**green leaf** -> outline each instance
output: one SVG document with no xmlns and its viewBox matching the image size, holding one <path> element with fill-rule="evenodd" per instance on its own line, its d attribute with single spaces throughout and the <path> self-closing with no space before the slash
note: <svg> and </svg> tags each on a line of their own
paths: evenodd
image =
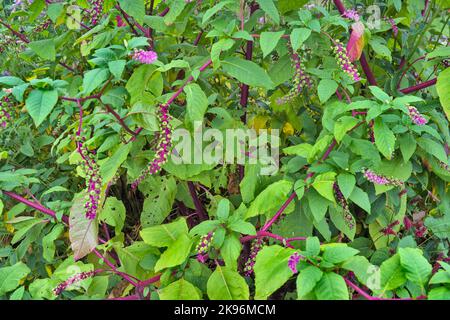
<svg viewBox="0 0 450 320">
<path fill-rule="evenodd" d="M 313 190 L 310 190 L 307 196 L 309 207 L 313 215 L 315 222 L 319 222 L 323 220 L 327 211 L 328 207 L 330 203 L 329 201 L 324 201 L 324 198 L 319 195 L 318 193 Z"/>
<path fill-rule="evenodd" d="M 380 269 L 381 277 L 380 281 L 381 287 L 382 292 L 389 291 L 395 289 L 399 287 L 405 283 L 407 279 L 406 280 L 405 274 L 402 267 L 400 263 L 400 257 L 398 253 L 382 263 Z"/>
<path fill-rule="evenodd" d="M 441 47 L 437 48 L 431 52 L 426 55 L 428 56 L 426 56 L 428 60 L 437 57 L 446 57 L 450 56 L 450 47 L 446 46 L 447 47 Z"/>
<path fill-rule="evenodd" d="M 450 121 L 450 69 L 446 67 L 446 69 L 440 72 L 437 78 L 436 88 L 440 101 L 448 120 Z"/>
<path fill-rule="evenodd" d="M 126 12 L 129 16 L 133 17 L 137 22 L 142 24 L 144 19 L 145 13 L 145 6 L 144 1 L 135 1 L 123 0 L 119 0 L 119 3 L 122 10 Z"/>
<path fill-rule="evenodd" d="M 308 158 L 313 148 L 313 146 L 309 144 L 305 143 L 301 143 L 303 144 L 300 144 L 284 148 L 283 151 L 285 154 L 290 155 L 295 155 L 300 156 L 304 158 Z"/>
<path fill-rule="evenodd" d="M 19 261 L 12 266 L 4 267 L 0 268 L 0 295 L 2 296 L 6 293 L 15 290 L 19 286 L 21 279 L 25 277 L 29 274 L 31 270 L 24 263 Z"/>
<path fill-rule="evenodd" d="M 296 28 L 292 30 L 290 37 L 291 44 L 294 51 L 294 52 L 298 50 L 306 40 L 310 37 L 311 33 L 311 30 L 307 28 Z"/>
<path fill-rule="evenodd" d="M 139 189 L 145 196 L 142 213 L 140 219 L 143 227 L 147 227 L 155 225 L 160 225 L 167 217 L 171 211 L 174 203 L 177 192 L 177 186 L 175 178 L 170 176 L 160 177 L 157 176 L 153 177 L 149 177 L 142 182 L 139 186 Z"/>
<path fill-rule="evenodd" d="M 406 135 L 402 135 L 399 139 L 400 151 L 401 149 L 402 156 L 405 162 L 409 161 L 409 160 L 414 153 L 416 149 L 417 143 L 412 134 L 404 134 Z"/>
<path fill-rule="evenodd" d="M 207 283 L 207 292 L 209 299 L 214 300 L 249 300 L 249 289 L 247 284 L 244 278 L 236 271 L 229 267 L 224 267 L 217 265 L 216 269 L 211 275 Z"/>
<path fill-rule="evenodd" d="M 206 25 L 205 24 L 208 20 L 222 9 L 227 5 L 233 2 L 229 1 L 221 1 L 212 7 L 205 11 L 205 12 L 203 15 L 202 21 L 202 25 Z"/>
<path fill-rule="evenodd" d="M 386 43 L 384 39 L 379 37 L 377 37 L 370 40 L 369 43 L 373 50 L 375 51 L 376 55 L 386 58 L 388 61 L 392 61 L 392 57 L 391 52 L 387 46 L 385 45 Z"/>
<path fill-rule="evenodd" d="M 322 79 L 319 84 L 318 87 L 318 93 L 319 99 L 322 104 L 326 102 L 336 91 L 338 87 L 338 83 L 336 81 L 329 79 Z"/>
<path fill-rule="evenodd" d="M 163 269 L 172 267 L 177 266 L 183 263 L 188 257 L 190 253 L 193 242 L 191 238 L 187 234 L 182 234 L 178 236 L 176 240 L 170 244 L 166 251 L 161 254 L 160 258 L 157 262 L 154 269 L 156 273 L 157 272 Z"/>
<path fill-rule="evenodd" d="M 354 273 L 358 280 L 372 290 L 378 290 L 380 285 L 378 279 L 379 279 L 378 274 L 378 267 L 370 263 L 367 258 L 360 255 L 354 256 L 345 261 L 340 267 L 343 269 L 351 271 Z"/>
<path fill-rule="evenodd" d="M 87 95 L 91 93 L 107 80 L 110 74 L 109 69 L 98 68 L 89 71 L 84 74 L 82 87 L 83 85 L 83 94 Z"/>
<path fill-rule="evenodd" d="M 236 232 L 247 235 L 256 235 L 256 230 L 253 224 L 250 223 L 242 220 L 238 220 L 228 225 L 228 228 Z"/>
<path fill-rule="evenodd" d="M 359 187 L 355 187 L 349 198 L 349 199 L 363 209 L 368 213 L 370 214 L 371 212 L 371 206 L 369 198 L 366 192 L 365 192 L 361 189 Z"/>
<path fill-rule="evenodd" d="M 277 3 L 278 8 L 281 14 L 283 15 L 288 12 L 300 9 L 301 8 L 309 1 L 307 0 L 278 0 Z"/>
<path fill-rule="evenodd" d="M 263 53 L 263 57 L 265 57 L 274 50 L 278 43 L 284 33 L 284 30 L 276 32 L 263 32 L 261 33 L 260 42 L 261 49 Z"/>
<path fill-rule="evenodd" d="M 337 180 L 339 188 L 345 198 L 348 199 L 349 197 L 352 193 L 355 187 L 356 183 L 356 179 L 354 175 L 347 173 L 342 173 L 338 175 Z"/>
<path fill-rule="evenodd" d="M 332 202 L 335 202 L 333 187 L 334 181 L 335 181 L 336 173 L 334 172 L 329 172 L 327 173 L 321 174 L 317 176 L 312 184 L 313 188 L 321 195 Z"/>
<path fill-rule="evenodd" d="M 306 242 L 306 253 L 308 257 L 314 257 L 319 255 L 320 251 L 320 242 L 318 238 L 316 237 L 307 237 Z"/>
<path fill-rule="evenodd" d="M 379 100 L 385 103 L 390 102 L 392 99 L 389 95 L 385 93 L 382 89 L 377 86 L 369 86 L 369 88 L 372 94 Z"/>
<path fill-rule="evenodd" d="M 91 220 L 86 217 L 86 211 L 85 206 L 87 194 L 85 190 L 74 197 L 73 204 L 70 210 L 69 223 L 69 238 L 71 243 L 71 247 L 74 253 L 74 259 L 79 260 L 91 252 L 98 245 L 98 224 L 97 219 Z"/>
<path fill-rule="evenodd" d="M 25 105 L 28 112 L 33 119 L 36 126 L 37 127 L 42 123 L 51 112 L 56 104 L 58 100 L 58 93 L 56 89 L 52 90 L 47 90 L 35 89 L 31 91 L 26 100 L 26 104 Z"/>
<path fill-rule="evenodd" d="M 292 188 L 293 184 L 291 181 L 285 180 L 280 180 L 270 185 L 259 194 L 251 204 L 246 214 L 245 218 L 248 219 L 248 218 L 262 214 L 276 214 L 273 211 L 277 209 L 283 204 Z"/>
<path fill-rule="evenodd" d="M 344 280 L 342 276 L 332 272 L 327 272 L 322 275 L 322 277 L 315 287 L 314 291 L 316 295 L 318 300 L 349 300 L 349 294 L 348 289 Z"/>
<path fill-rule="evenodd" d="M 220 54 L 224 51 L 226 51 L 230 49 L 235 43 L 236 42 L 232 39 L 221 39 L 217 42 L 216 42 L 212 45 L 211 52 L 211 58 L 214 68 L 215 69 L 219 67 L 220 67 Z"/>
<path fill-rule="evenodd" d="M 46 60 L 55 61 L 56 55 L 55 44 L 54 39 L 44 39 L 46 40 L 41 40 L 28 43 L 29 48 L 32 50 L 40 57 Z"/>
<path fill-rule="evenodd" d="M 126 209 L 122 201 L 114 197 L 108 197 L 105 202 L 101 211 L 99 215 L 99 220 L 105 222 L 109 225 L 115 227 L 115 233 L 117 236 L 121 232 L 125 222 L 126 213 Z"/>
<path fill-rule="evenodd" d="M 260 300 L 265 299 L 279 288 L 292 276 L 292 272 L 288 266 L 288 259 L 295 251 L 292 249 L 286 248 L 276 245 L 271 246 L 266 246 L 258 253 L 254 267 L 255 279 L 255 300 Z"/>
<path fill-rule="evenodd" d="M 166 25 L 170 25 L 174 24 L 176 20 L 180 15 L 183 11 L 185 7 L 187 4 L 187 2 L 182 0 L 168 0 L 168 5 L 170 9 L 168 13 L 164 16 L 164 22 Z"/>
<path fill-rule="evenodd" d="M 171 283 L 167 286 L 163 288 L 158 290 L 158 293 L 161 300 L 201 300 L 202 296 L 199 289 L 189 282 L 182 278 L 176 281 Z"/>
<path fill-rule="evenodd" d="M 274 0 L 257 0 L 257 2 L 262 10 L 277 24 L 281 23 L 280 22 L 280 17 L 277 9 L 273 1 Z"/>
<path fill-rule="evenodd" d="M 64 230 L 64 226 L 61 224 L 57 224 L 52 230 L 52 231 L 42 238 L 43 258 L 48 262 L 53 262 L 55 252 L 56 248 L 54 242 L 56 239 L 60 237 Z"/>
<path fill-rule="evenodd" d="M 302 270 L 301 270 L 297 278 L 296 283 L 298 298 L 299 300 L 305 296 L 313 290 L 317 283 L 321 280 L 323 273 L 320 269 L 314 266 L 309 266 Z"/>
<path fill-rule="evenodd" d="M 425 220 L 425 226 L 430 229 L 433 234 L 437 237 L 441 239 L 450 239 L 450 214 L 448 213 L 441 217 L 440 218 L 434 217 L 427 217 Z"/>
<path fill-rule="evenodd" d="M 106 184 L 110 182 L 116 174 L 118 169 L 127 158 L 133 144 L 129 143 L 130 144 L 123 144 L 115 151 L 113 155 L 108 158 L 105 162 L 101 164 L 100 169 L 100 174 L 102 177 L 103 183 Z"/>
<path fill-rule="evenodd" d="M 399 248 L 398 252 L 400 256 L 400 262 L 406 274 L 406 278 L 411 281 L 419 285 L 423 288 L 427 282 L 430 275 L 431 275 L 432 267 L 425 257 L 423 255 L 421 249 L 411 248 Z"/>
<path fill-rule="evenodd" d="M 440 270 L 434 274 L 430 280 L 429 284 L 439 284 L 443 283 L 446 284 L 450 284 L 450 272 L 448 271 Z"/>
<path fill-rule="evenodd" d="M 233 77 L 234 77 L 239 81 L 245 84 L 256 87 L 263 87 L 267 89 L 270 89 L 274 87 L 274 85 L 272 81 L 264 69 L 263 69 L 254 62 L 234 57 L 229 57 L 222 62 L 222 66 L 225 72 L 229 73 Z"/>
<path fill-rule="evenodd" d="M 166 247 L 171 245 L 180 235 L 188 233 L 188 229 L 185 218 L 179 218 L 179 219 L 171 223 L 154 226 L 142 229 L 140 233 L 141 237 L 145 243 L 153 246 L 160 247 Z"/>
<path fill-rule="evenodd" d="M 189 84 L 183 89 L 186 94 L 187 105 L 186 110 L 186 121 L 193 126 L 195 121 L 203 121 L 205 113 L 207 109 L 208 105 L 208 98 L 198 84 Z"/>
<path fill-rule="evenodd" d="M 161 72 L 157 71 L 158 67 L 152 64 L 151 65 L 145 64 L 135 69 L 133 73 L 127 82 L 126 88 L 129 93 L 131 97 L 130 104 L 133 105 L 137 102 L 140 101 L 148 102 L 148 100 L 154 100 L 162 94 L 163 88 L 163 80 L 161 74 Z"/>
<path fill-rule="evenodd" d="M 450 289 L 442 286 L 442 287 L 433 288 L 428 294 L 428 300 L 450 300 Z"/>
<path fill-rule="evenodd" d="M 339 118 L 336 122 L 334 128 L 334 136 L 337 142 L 339 142 L 343 139 L 347 132 L 355 126 L 359 121 L 359 120 L 354 117 L 350 116 L 346 116 Z"/>
<path fill-rule="evenodd" d="M 359 252 L 359 250 L 346 246 L 324 246 L 324 251 L 322 255 L 323 259 L 331 263 L 336 264 L 342 263 L 355 255 Z"/>
<path fill-rule="evenodd" d="M 389 160 L 392 158 L 395 146 L 395 142 L 396 140 L 395 136 L 388 126 L 383 122 L 382 118 L 377 118 L 374 123 L 374 128 L 375 144 L 380 152 Z"/>
<path fill-rule="evenodd" d="M 233 270 L 237 270 L 237 260 L 239 257 L 240 253 L 242 249 L 242 245 L 239 239 L 240 238 L 235 235 L 231 234 L 232 235 L 227 235 L 220 249 L 220 252 L 224 261 L 226 266 Z"/>
<path fill-rule="evenodd" d="M 439 160 L 445 163 L 447 163 L 447 155 L 443 146 L 433 140 L 428 138 L 421 137 L 417 139 L 417 143 L 418 143 L 420 147 L 428 153 L 434 156 Z"/>
<path fill-rule="evenodd" d="M 126 60 L 114 60 L 116 61 L 112 61 L 108 62 L 108 66 L 111 73 L 113 74 L 115 78 L 120 79 L 125 68 L 126 62 Z"/>
<path fill-rule="evenodd" d="M 227 199 L 221 199 L 218 204 L 216 212 L 216 215 L 220 220 L 225 221 L 228 219 L 230 211 L 231 204 L 229 200 Z"/>
</svg>

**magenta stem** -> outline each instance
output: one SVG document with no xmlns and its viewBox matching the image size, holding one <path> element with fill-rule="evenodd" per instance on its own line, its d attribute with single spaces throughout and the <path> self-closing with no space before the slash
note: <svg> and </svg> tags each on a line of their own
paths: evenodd
<svg viewBox="0 0 450 320">
<path fill-rule="evenodd" d="M 434 85 L 437 83 L 437 78 L 434 78 L 434 79 L 418 84 L 411 87 L 405 88 L 406 89 L 402 89 L 399 91 L 405 94 L 408 94 Z"/>
</svg>

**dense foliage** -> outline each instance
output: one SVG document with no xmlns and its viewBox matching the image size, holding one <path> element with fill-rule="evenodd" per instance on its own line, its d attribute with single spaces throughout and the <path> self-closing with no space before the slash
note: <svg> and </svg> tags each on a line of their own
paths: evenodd
<svg viewBox="0 0 450 320">
<path fill-rule="evenodd" d="M 450 94 L 448 0 L 327 1 L 281 0 L 201 0 L 66 0 L 4 0 L 0 2 L 0 192 L 0 298 L 9 299 L 450 299 L 450 195 L 449 144 Z M 203 129 L 223 133 L 228 129 L 255 129 L 258 134 L 280 132 L 280 162 L 278 171 L 262 175 L 263 163 L 175 163 L 173 155 L 180 151 L 173 135 L 177 129 L 196 137 L 201 121 Z M 192 140 L 195 147 L 209 147 L 211 140 Z"/>
</svg>

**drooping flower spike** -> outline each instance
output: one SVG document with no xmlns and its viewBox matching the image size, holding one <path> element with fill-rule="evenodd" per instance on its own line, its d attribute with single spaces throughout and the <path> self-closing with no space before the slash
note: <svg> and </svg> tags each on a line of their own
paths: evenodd
<svg viewBox="0 0 450 320">
<path fill-rule="evenodd" d="M 11 118 L 11 109 L 12 101 L 9 96 L 11 92 L 10 90 L 6 89 L 3 90 L 7 93 L 0 101 L 0 128 L 6 128 L 8 125 L 9 121 Z"/>
<path fill-rule="evenodd" d="M 208 258 L 208 253 L 212 243 L 214 235 L 214 232 L 209 232 L 209 233 L 201 237 L 199 242 L 196 247 L 197 256 L 197 260 L 202 263 L 205 263 Z"/>
<path fill-rule="evenodd" d="M 254 270 L 254 266 L 256 261 L 256 257 L 259 252 L 262 248 L 263 244 L 263 242 L 262 238 L 257 238 L 257 239 L 253 241 L 250 251 L 249 256 L 244 266 L 244 274 L 247 276 L 251 276 L 252 273 L 253 275 Z"/>
<path fill-rule="evenodd" d="M 415 107 L 409 105 L 407 106 L 408 108 L 409 116 L 414 124 L 421 126 L 424 125 L 428 122 L 420 113 Z"/>
<path fill-rule="evenodd" d="M 95 159 L 95 155 L 91 152 L 84 146 L 85 138 L 77 134 L 76 139 L 77 147 L 78 151 L 82 158 L 82 164 L 86 177 L 86 183 L 87 193 L 85 206 L 86 214 L 85 212 L 86 218 L 91 220 L 95 219 L 99 205 L 102 183 L 102 179 L 99 172 L 99 167 Z"/>
<path fill-rule="evenodd" d="M 93 277 L 96 273 L 101 272 L 101 270 L 98 270 L 94 271 L 83 272 L 73 275 L 75 276 L 70 277 L 65 281 L 61 283 L 55 288 L 53 289 L 53 293 L 58 296 L 59 295 L 69 287 L 74 284 L 89 278 Z"/>
<path fill-rule="evenodd" d="M 352 80 L 356 81 L 360 81 L 361 80 L 360 75 L 358 71 L 354 65 L 353 65 L 348 56 L 346 50 L 342 44 L 337 38 L 335 41 L 334 39 L 334 46 L 332 46 L 332 49 L 335 55 L 335 57 L 340 67 L 344 72 L 350 76 Z"/>
<path fill-rule="evenodd" d="M 297 253 L 299 252 L 294 252 L 289 258 L 288 262 L 288 266 L 294 274 L 298 273 L 297 266 L 301 258 L 301 256 Z"/>
<path fill-rule="evenodd" d="M 337 183 L 335 182 L 333 186 L 334 191 L 336 199 L 338 200 L 338 202 L 343 209 L 344 216 L 344 220 L 349 229 L 353 229 L 354 227 L 354 218 L 350 211 L 348 204 Z"/>
<path fill-rule="evenodd" d="M 293 79 L 293 86 L 289 92 L 284 96 L 276 100 L 279 105 L 289 102 L 293 100 L 297 96 L 300 94 L 305 87 L 312 87 L 312 81 L 308 74 L 303 70 L 305 69 L 303 64 L 301 61 L 300 57 L 297 53 L 293 51 L 291 46 L 288 46 L 290 51 L 292 64 L 295 70 L 295 73 Z"/>
<path fill-rule="evenodd" d="M 161 171 L 163 166 L 168 160 L 169 156 L 171 152 L 172 144 L 172 127 L 170 123 L 171 117 L 168 111 L 169 104 L 161 104 L 158 111 L 157 116 L 159 121 L 160 129 L 158 141 L 157 150 L 155 155 L 152 161 L 148 164 L 147 168 L 143 170 L 138 178 L 131 185 L 132 189 L 134 189 L 144 180 L 147 175 L 152 175 L 157 173 Z"/>
<path fill-rule="evenodd" d="M 137 50 L 135 50 L 132 56 L 132 59 L 143 64 L 151 64 L 155 61 L 156 61 L 158 57 L 156 52 L 149 50 L 148 51 L 141 49 Z"/>
<path fill-rule="evenodd" d="M 90 0 L 90 3 L 92 7 L 90 10 L 91 18 L 90 16 L 92 25 L 97 25 L 100 19 L 99 19 L 103 11 L 103 5 L 104 0 Z"/>
<path fill-rule="evenodd" d="M 396 186 L 401 186 L 404 184 L 401 180 L 390 177 L 382 176 L 377 174 L 371 170 L 367 168 L 364 172 L 364 176 L 367 180 L 371 182 L 379 185 Z"/>
<path fill-rule="evenodd" d="M 360 19 L 360 17 L 357 10 L 351 9 L 347 10 L 341 15 L 344 17 L 355 21 L 359 21 Z"/>
<path fill-rule="evenodd" d="M 398 31 L 399 31 L 398 27 L 394 19 L 389 17 L 388 19 L 387 19 L 390 25 L 391 25 L 392 31 L 395 37 L 398 35 Z"/>
</svg>

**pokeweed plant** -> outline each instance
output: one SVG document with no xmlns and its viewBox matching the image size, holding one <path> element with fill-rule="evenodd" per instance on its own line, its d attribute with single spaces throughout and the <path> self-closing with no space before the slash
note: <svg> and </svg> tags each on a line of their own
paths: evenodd
<svg viewBox="0 0 450 320">
<path fill-rule="evenodd" d="M 128 0 L 13 1 L 1 0 L 0 69 L 0 180 L 1 198 L 0 297 L 7 299 L 355 299 L 383 300 L 450 299 L 448 252 L 450 235 L 449 150 L 450 86 L 447 1 L 390 1 L 382 5 L 379 16 L 369 16 L 367 9 L 373 2 L 363 0 L 357 8 L 338 0 L 312 3 L 302 0 L 152 1 Z M 199 121 L 202 127 L 224 134 L 226 130 L 251 128 L 261 135 L 263 130 L 280 131 L 280 170 L 270 175 L 261 174 L 261 163 L 178 163 L 172 158 L 180 152 L 173 138 L 178 129 L 195 138 Z M 202 142 L 194 141 L 195 147 L 202 148 Z M 253 150 L 244 154 L 250 160 Z"/>
</svg>

